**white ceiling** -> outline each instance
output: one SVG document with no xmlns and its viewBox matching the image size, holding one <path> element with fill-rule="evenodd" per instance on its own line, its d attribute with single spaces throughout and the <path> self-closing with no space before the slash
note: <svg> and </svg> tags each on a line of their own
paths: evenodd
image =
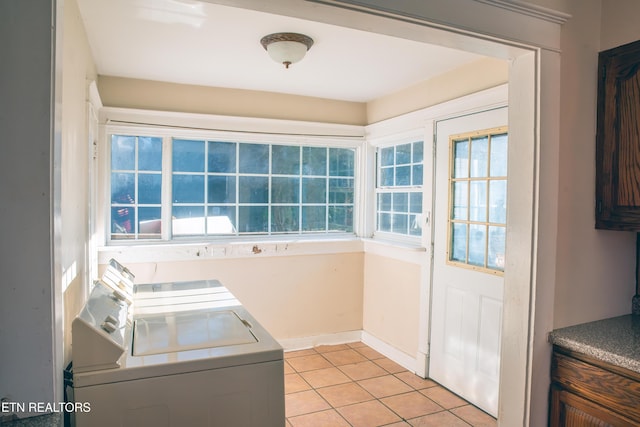
<svg viewBox="0 0 640 427">
<path fill-rule="evenodd" d="M 366 102 L 397 91 L 481 58 L 477 55 L 409 40 L 316 22 L 194 0 L 78 0 L 98 74 L 199 85 L 267 91 L 360 102 Z M 262 36 L 276 32 L 298 32 L 310 36 L 315 42 L 303 60 L 287 69 L 271 60 L 260 44 Z"/>
</svg>

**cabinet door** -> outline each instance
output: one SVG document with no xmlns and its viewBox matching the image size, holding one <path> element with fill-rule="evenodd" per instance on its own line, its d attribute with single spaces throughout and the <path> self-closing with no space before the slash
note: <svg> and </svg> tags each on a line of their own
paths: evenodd
<svg viewBox="0 0 640 427">
<path fill-rule="evenodd" d="M 640 230 L 640 69 L 640 41 L 599 53 L 598 112 L 596 145 L 596 228 L 626 230 Z"/>
<path fill-rule="evenodd" d="M 636 427 L 640 425 L 613 412 L 603 407 L 557 387 L 552 387 L 551 398 L 551 412 L 550 427 Z"/>
</svg>

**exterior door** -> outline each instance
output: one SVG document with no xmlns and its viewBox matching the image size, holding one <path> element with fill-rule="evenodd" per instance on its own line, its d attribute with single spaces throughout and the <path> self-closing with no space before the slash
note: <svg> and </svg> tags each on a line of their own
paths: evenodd
<svg viewBox="0 0 640 427">
<path fill-rule="evenodd" d="M 441 121 L 436 124 L 436 162 L 433 257 L 432 306 L 429 376 L 444 386 L 492 415 L 497 417 L 503 296 L 503 276 L 506 229 L 507 135 L 507 107 Z"/>
</svg>

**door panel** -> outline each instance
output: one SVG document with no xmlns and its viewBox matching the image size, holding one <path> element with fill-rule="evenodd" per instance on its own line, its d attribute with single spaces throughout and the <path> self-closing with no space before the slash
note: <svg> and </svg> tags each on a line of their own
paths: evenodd
<svg viewBox="0 0 640 427">
<path fill-rule="evenodd" d="M 433 258 L 432 306 L 429 376 L 449 389 L 492 415 L 497 416 L 502 317 L 503 279 L 501 272 L 490 269 L 504 263 L 504 255 L 500 245 L 500 234 L 495 234 L 491 224 L 495 217 L 494 207 L 506 206 L 503 194 L 499 201 L 495 197 L 505 180 L 477 182 L 478 172 L 490 175 L 487 168 L 479 167 L 478 163 L 506 157 L 475 152 L 473 138 L 470 146 L 460 144 L 450 148 L 450 136 L 506 126 L 507 120 L 507 108 L 502 108 L 438 122 L 436 126 L 436 162 Z M 459 242 L 450 248 L 449 242 L 456 231 L 467 239 L 466 245 Z M 450 230 L 449 217 L 466 217 L 467 224 L 457 223 L 454 232 Z M 468 168 L 467 181 L 452 183 L 451 176 L 461 176 L 460 168 Z M 477 146 L 484 150 L 486 142 L 479 137 Z M 478 267 L 479 259 L 486 259 L 485 267 Z M 504 143 L 504 138 L 495 144 L 497 155 L 499 145 Z M 490 163 L 492 170 L 498 170 L 497 164 Z M 460 153 L 467 149 L 469 153 L 466 157 Z M 450 211 L 450 201 L 456 207 Z M 465 260 L 474 265 L 462 265 Z"/>
</svg>

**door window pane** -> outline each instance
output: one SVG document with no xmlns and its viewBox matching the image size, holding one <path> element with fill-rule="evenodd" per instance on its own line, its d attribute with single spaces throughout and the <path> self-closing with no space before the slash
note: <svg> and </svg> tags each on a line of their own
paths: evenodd
<svg viewBox="0 0 640 427">
<path fill-rule="evenodd" d="M 469 208 L 469 217 L 470 221 L 486 222 L 487 216 L 486 202 L 487 198 L 487 181 L 470 181 Z"/>
<path fill-rule="evenodd" d="M 491 141 L 490 171 L 490 175 L 493 177 L 500 177 L 507 176 L 507 133 L 492 136 Z"/>
<path fill-rule="evenodd" d="M 488 171 L 488 136 L 477 138 L 471 138 L 471 152 L 470 175 L 472 177 L 484 177 L 488 176 L 487 169 Z"/>
</svg>

